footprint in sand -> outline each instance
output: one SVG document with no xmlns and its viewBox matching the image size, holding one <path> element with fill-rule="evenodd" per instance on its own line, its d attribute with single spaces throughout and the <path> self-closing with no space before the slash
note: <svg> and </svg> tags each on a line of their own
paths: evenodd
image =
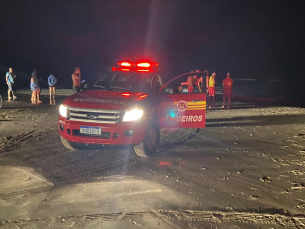
<svg viewBox="0 0 305 229">
<path fill-rule="evenodd" d="M 305 188 L 305 183 L 301 182 L 302 183 L 296 183 L 290 188 L 293 190 L 300 190 L 304 188 Z"/>
<path fill-rule="evenodd" d="M 253 195 L 249 197 L 249 200 L 257 200 L 259 197 L 255 195 Z"/>
<path fill-rule="evenodd" d="M 305 173 L 297 169 L 294 170 L 289 172 L 290 174 L 297 175 L 301 175 L 305 174 Z"/>
<path fill-rule="evenodd" d="M 264 176 L 259 179 L 263 182 L 267 182 L 267 183 L 271 182 L 271 178 L 267 176 Z"/>
</svg>

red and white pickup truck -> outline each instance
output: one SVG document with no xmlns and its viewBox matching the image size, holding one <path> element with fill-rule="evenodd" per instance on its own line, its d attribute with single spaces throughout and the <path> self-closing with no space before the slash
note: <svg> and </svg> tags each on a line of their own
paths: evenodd
<svg viewBox="0 0 305 229">
<path fill-rule="evenodd" d="M 59 110 L 60 115 L 58 122 L 59 132 L 61 136 L 61 140 L 64 146 L 71 149 L 76 147 L 76 143 L 110 145 L 132 145 L 137 155 L 146 157 L 155 153 L 158 147 L 160 136 L 160 128 L 205 128 L 206 94 L 195 90 L 193 93 L 188 93 L 188 88 L 183 88 L 181 82 L 186 82 L 188 77 L 196 73 L 189 73 L 178 76 L 164 85 L 159 72 L 158 63 L 142 62 L 120 62 L 111 70 L 99 75 L 96 80 L 89 84 L 84 91 L 75 94 L 65 99 Z M 196 72 L 197 77 L 206 73 L 204 72 Z"/>
</svg>

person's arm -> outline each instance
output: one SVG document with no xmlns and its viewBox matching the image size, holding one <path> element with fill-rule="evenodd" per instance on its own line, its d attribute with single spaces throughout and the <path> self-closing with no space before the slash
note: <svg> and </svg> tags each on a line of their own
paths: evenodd
<svg viewBox="0 0 305 229">
<path fill-rule="evenodd" d="M 202 83 L 202 77 L 200 77 L 197 83 L 197 85 L 199 89 L 200 93 L 201 92 L 201 88 L 200 84 Z"/>
<path fill-rule="evenodd" d="M 8 79 L 8 75 L 6 75 L 6 83 L 9 84 Z"/>
</svg>

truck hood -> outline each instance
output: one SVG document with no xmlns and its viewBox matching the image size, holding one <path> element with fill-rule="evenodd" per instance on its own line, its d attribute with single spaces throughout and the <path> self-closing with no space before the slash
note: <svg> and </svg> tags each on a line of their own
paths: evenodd
<svg viewBox="0 0 305 229">
<path fill-rule="evenodd" d="M 133 92 L 113 91 L 87 90 L 89 91 L 80 92 L 69 97 L 65 99 L 64 104 L 68 106 L 75 107 L 83 108 L 102 109 L 114 109 L 116 110 L 125 109 L 131 106 L 134 102 L 139 101 L 147 97 L 147 94 L 140 92 Z"/>
</svg>

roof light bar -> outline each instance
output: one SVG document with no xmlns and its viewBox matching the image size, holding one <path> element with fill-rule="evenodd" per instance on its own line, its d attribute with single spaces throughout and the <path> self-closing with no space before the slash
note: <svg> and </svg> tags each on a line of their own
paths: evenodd
<svg viewBox="0 0 305 229">
<path fill-rule="evenodd" d="M 139 63 L 138 62 L 137 67 L 151 67 L 151 64 L 149 63 Z"/>
<path fill-rule="evenodd" d="M 121 95 L 127 97 L 131 96 L 131 93 L 127 92 L 123 92 L 125 93 L 121 93 Z"/>
<path fill-rule="evenodd" d="M 132 66 L 131 65 L 131 63 L 129 62 L 119 62 L 118 65 L 128 67 Z"/>
</svg>

